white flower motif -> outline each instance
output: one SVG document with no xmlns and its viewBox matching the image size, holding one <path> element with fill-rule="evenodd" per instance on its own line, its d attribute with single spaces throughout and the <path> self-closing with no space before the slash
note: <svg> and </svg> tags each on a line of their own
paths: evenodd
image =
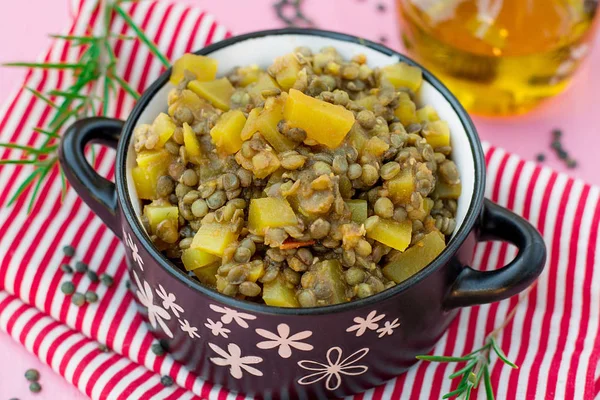
<svg viewBox="0 0 600 400">
<path fill-rule="evenodd" d="M 257 334 L 269 340 L 260 342 L 256 346 L 261 349 L 271 349 L 277 347 L 279 356 L 283 358 L 289 358 L 292 353 L 291 347 L 304 351 L 309 351 L 313 349 L 313 346 L 309 344 L 300 342 L 300 341 L 309 337 L 312 335 L 312 331 L 302 331 L 290 336 L 290 329 L 288 325 L 284 323 L 277 325 L 277 331 L 278 335 L 263 329 L 256 329 Z"/>
<path fill-rule="evenodd" d="M 203 324 L 209 329 L 210 329 L 212 334 L 216 336 L 222 335 L 224 338 L 228 338 L 228 333 L 232 332 L 227 328 L 224 327 L 222 322 L 218 321 L 214 322 L 211 318 L 207 318 L 207 323 Z"/>
<path fill-rule="evenodd" d="M 398 322 L 398 318 L 397 318 L 392 321 L 385 321 L 384 326 L 378 329 L 376 333 L 379 333 L 379 338 L 381 338 L 386 335 L 392 335 L 394 331 L 394 329 L 400 326 L 400 323 Z"/>
<path fill-rule="evenodd" d="M 125 242 L 126 244 L 130 249 L 132 253 L 132 255 L 131 253 L 133 259 L 139 266 L 142 271 L 144 270 L 143 265 L 144 264 L 142 259 L 140 255 L 139 254 L 137 246 L 132 240 L 131 235 L 130 235 L 123 230 Z"/>
<path fill-rule="evenodd" d="M 192 338 L 200 338 L 200 335 L 196 332 L 199 330 L 195 327 L 192 327 L 189 322 L 185 319 L 177 321 L 180 323 L 181 329 L 182 331 L 186 333 Z"/>
<path fill-rule="evenodd" d="M 263 361 L 262 357 L 252 356 L 248 356 L 242 357 L 240 347 L 233 343 L 230 343 L 227 348 L 229 353 L 213 343 L 208 343 L 211 349 L 221 357 L 216 357 L 210 358 L 210 361 L 219 366 L 229 366 L 231 375 L 237 379 L 241 379 L 243 375 L 242 369 L 254 376 L 263 376 L 263 373 L 259 370 L 249 365 L 250 364 L 257 364 Z"/>
<path fill-rule="evenodd" d="M 255 320 L 256 316 L 250 314 L 238 312 L 236 310 L 211 304 L 210 307 L 213 311 L 223 314 L 220 318 L 224 324 L 228 324 L 234 321 L 242 328 L 248 328 L 249 326 L 245 320 Z"/>
<path fill-rule="evenodd" d="M 180 313 L 184 313 L 184 309 L 177 304 L 176 303 L 176 299 L 175 295 L 166 291 L 159 283 L 159 287 L 156 291 L 159 297 L 163 300 L 162 305 L 166 310 L 171 310 L 175 316 L 175 317 L 180 318 Z"/>
<path fill-rule="evenodd" d="M 341 384 L 341 375 L 345 375 L 354 376 L 364 374 L 369 368 L 363 365 L 353 365 L 365 356 L 369 352 L 369 348 L 362 348 L 341 361 L 342 351 L 340 347 L 331 347 L 326 354 L 327 363 L 322 363 L 310 360 L 303 360 L 298 362 L 298 366 L 310 371 L 318 371 L 298 379 L 298 383 L 302 385 L 308 385 L 319 381 L 326 378 L 326 388 L 332 391 L 338 389 Z"/>
<path fill-rule="evenodd" d="M 151 325 L 155 330 L 158 324 L 166 334 L 171 338 L 173 338 L 173 334 L 166 324 L 163 320 L 170 320 L 171 316 L 166 310 L 153 303 L 153 294 L 152 289 L 149 284 L 145 281 L 142 284 L 136 272 L 134 270 L 134 278 L 135 278 L 138 290 L 136 292 L 137 297 L 142 305 L 148 309 L 148 317 Z"/>
<path fill-rule="evenodd" d="M 357 324 L 351 326 L 345 330 L 347 332 L 351 332 L 356 331 L 356 337 L 360 337 L 365 333 L 367 329 L 372 330 L 376 330 L 379 326 L 377 322 L 384 318 L 385 314 L 376 315 L 378 313 L 374 310 L 368 314 L 366 318 L 356 317 L 352 320 Z"/>
</svg>

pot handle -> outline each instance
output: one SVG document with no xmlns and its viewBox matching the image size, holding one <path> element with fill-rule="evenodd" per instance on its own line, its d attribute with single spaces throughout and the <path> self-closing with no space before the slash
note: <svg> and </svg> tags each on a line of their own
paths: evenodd
<svg viewBox="0 0 600 400">
<path fill-rule="evenodd" d="M 59 150 L 59 160 L 67 179 L 78 194 L 92 210 L 95 214 L 99 216 L 108 227 L 120 238 L 122 234 L 119 228 L 116 188 L 114 183 L 99 175 L 88 162 L 85 157 L 84 151 L 87 144 L 98 143 L 116 149 L 124 124 L 122 120 L 100 117 L 93 117 L 77 121 L 69 127 L 62 138 Z"/>
<path fill-rule="evenodd" d="M 452 308 L 477 305 L 499 301 L 517 294 L 532 284 L 541 273 L 545 265 L 546 257 L 546 248 L 542 236 L 528 221 L 508 210 L 490 201 L 485 198 L 483 212 L 479 224 L 478 241 L 497 240 L 507 241 L 518 247 L 518 253 L 514 260 L 507 265 L 499 269 L 490 271 L 483 271 L 475 270 L 467 266 L 459 274 L 444 303 L 445 308 Z"/>
</svg>

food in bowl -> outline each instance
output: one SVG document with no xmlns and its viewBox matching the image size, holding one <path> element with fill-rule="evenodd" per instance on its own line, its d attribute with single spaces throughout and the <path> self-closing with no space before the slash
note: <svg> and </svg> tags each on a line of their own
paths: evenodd
<svg viewBox="0 0 600 400">
<path fill-rule="evenodd" d="M 217 62 L 209 57 L 187 54 L 174 64 L 170 81 L 177 86 L 168 95 L 168 112 L 159 114 L 152 124 L 139 125 L 135 131 L 136 166 L 131 170 L 137 194 L 143 203 L 142 222 L 154 245 L 172 261 L 204 283 L 227 295 L 281 307 L 313 307 L 340 303 L 371 296 L 407 279 L 438 257 L 456 226 L 455 218 L 461 185 L 457 168 L 451 158 L 450 129 L 430 105 L 415 106 L 414 95 L 422 83 L 421 69 L 401 62 L 381 68 L 370 68 L 364 55 L 346 61 L 330 46 L 315 54 L 305 47 L 277 58 L 266 70 L 253 65 L 240 67 L 217 79 Z"/>
</svg>

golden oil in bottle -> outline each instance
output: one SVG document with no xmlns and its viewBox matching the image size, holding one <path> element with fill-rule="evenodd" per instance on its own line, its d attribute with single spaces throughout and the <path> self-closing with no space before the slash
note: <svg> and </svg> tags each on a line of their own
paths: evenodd
<svg viewBox="0 0 600 400">
<path fill-rule="evenodd" d="M 598 0 L 398 0 L 402 37 L 408 52 L 445 83 L 458 98 L 466 109 L 476 113 L 490 115 L 506 115 L 526 112 L 545 99 L 556 95 L 565 89 L 589 49 L 593 36 L 594 17 L 596 12 Z"/>
</svg>

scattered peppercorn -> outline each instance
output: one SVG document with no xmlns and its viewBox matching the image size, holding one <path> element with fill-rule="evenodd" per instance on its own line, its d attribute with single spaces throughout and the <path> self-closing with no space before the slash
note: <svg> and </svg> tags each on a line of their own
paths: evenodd
<svg viewBox="0 0 600 400">
<path fill-rule="evenodd" d="M 377 11 L 381 12 L 385 12 L 386 11 L 386 7 L 385 4 L 381 3 L 378 3 L 377 6 Z"/>
<path fill-rule="evenodd" d="M 24 375 L 27 380 L 31 382 L 34 382 L 39 380 L 40 376 L 39 371 L 35 369 L 28 369 L 25 373 Z"/>
<path fill-rule="evenodd" d="M 61 292 L 66 295 L 71 295 L 75 292 L 75 288 L 74 284 L 70 281 L 66 281 L 61 284 Z"/>
<path fill-rule="evenodd" d="M 151 351 L 157 356 L 162 356 L 165 354 L 165 350 L 164 349 L 160 343 L 156 343 L 151 346 Z"/>
<path fill-rule="evenodd" d="M 568 152 L 564 148 L 562 144 L 561 139 L 564 133 L 559 129 L 552 129 L 552 138 L 551 147 L 555 152 L 558 158 L 564 162 L 568 168 L 572 169 L 577 167 L 577 161 L 570 157 Z"/>
<path fill-rule="evenodd" d="M 114 282 L 113 278 L 109 275 L 105 273 L 104 273 L 100 275 L 100 280 L 104 285 L 108 287 L 112 286 Z"/>
<path fill-rule="evenodd" d="M 166 387 L 172 386 L 174 382 L 172 378 L 170 376 L 166 375 L 161 377 L 161 383 Z"/>
<path fill-rule="evenodd" d="M 73 294 L 71 298 L 71 302 L 75 305 L 79 307 L 83 306 L 85 303 L 86 299 L 84 294 L 77 292 Z"/>
<path fill-rule="evenodd" d="M 85 294 L 85 299 L 87 303 L 94 303 L 98 301 L 98 297 L 96 293 L 92 291 L 87 291 Z"/>
<path fill-rule="evenodd" d="M 562 131 L 559 129 L 553 129 L 552 134 L 554 139 L 560 139 L 562 136 Z"/>
<path fill-rule="evenodd" d="M 12 399 L 8 399 L 11 400 L 20 400 L 17 398 L 10 398 Z"/>
<path fill-rule="evenodd" d="M 39 393 L 42 389 L 41 385 L 37 382 L 31 382 L 29 386 L 29 390 L 34 393 Z"/>
<path fill-rule="evenodd" d="M 91 281 L 95 283 L 99 281 L 99 280 L 98 276 L 96 272 L 88 269 L 86 273 L 86 274 Z"/>
<path fill-rule="evenodd" d="M 71 274 L 73 273 L 73 269 L 70 265 L 66 264 L 61 264 L 60 268 L 64 273 Z"/>
<path fill-rule="evenodd" d="M 70 245 L 67 245 L 63 247 L 63 252 L 66 257 L 73 257 L 75 254 L 75 249 L 74 247 Z"/>
<path fill-rule="evenodd" d="M 380 35 L 379 41 L 382 43 L 386 43 L 388 40 L 386 36 L 382 35 L 381 37 Z"/>
<path fill-rule="evenodd" d="M 544 162 L 546 157 L 544 153 L 539 153 L 538 155 L 537 153 L 536 160 L 539 162 Z"/>
<path fill-rule="evenodd" d="M 79 273 L 85 273 L 88 269 L 88 265 L 85 263 L 81 261 L 77 261 L 75 265 L 75 271 Z"/>
<path fill-rule="evenodd" d="M 162 339 L 160 339 L 159 342 L 162 347 L 165 351 L 166 352 L 168 352 L 169 348 L 169 344 L 166 340 Z"/>
<path fill-rule="evenodd" d="M 125 285 L 128 290 L 131 290 L 131 281 L 127 280 Z"/>
<path fill-rule="evenodd" d="M 98 350 L 104 353 L 108 352 L 109 351 L 108 347 L 104 344 L 100 343 L 99 345 L 98 343 Z"/>
</svg>

